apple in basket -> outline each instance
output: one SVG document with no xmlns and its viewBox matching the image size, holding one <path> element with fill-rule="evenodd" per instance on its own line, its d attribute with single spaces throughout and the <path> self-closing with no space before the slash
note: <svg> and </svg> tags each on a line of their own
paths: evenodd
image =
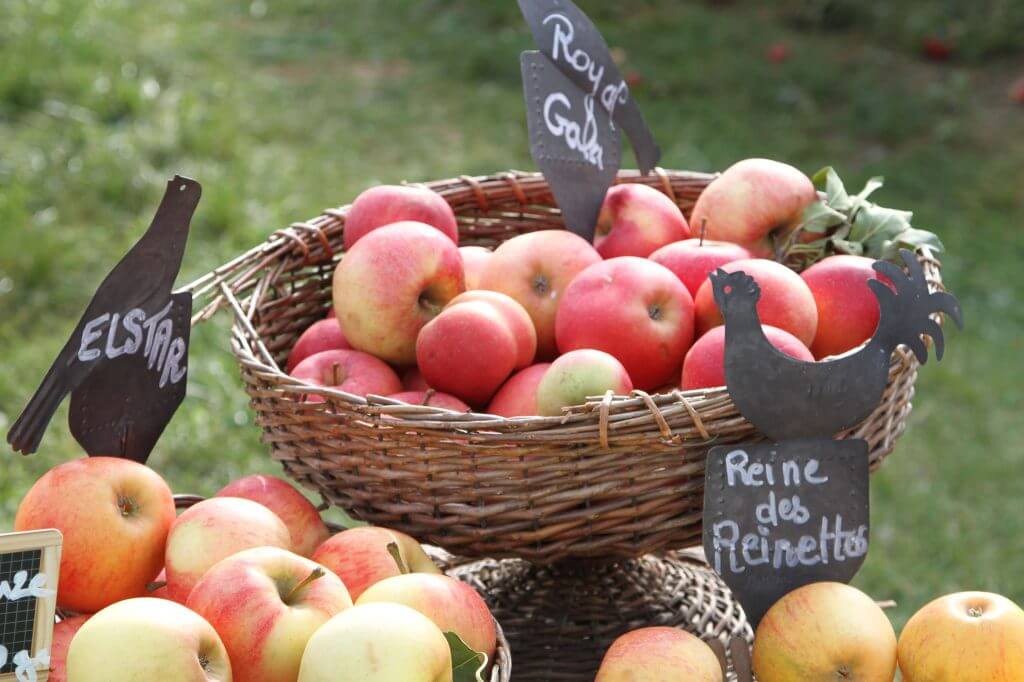
<svg viewBox="0 0 1024 682">
<path fill-rule="evenodd" d="M 354 201 L 346 217 L 344 229 L 344 249 L 349 251 L 355 243 L 369 232 L 380 227 L 402 221 L 414 221 L 431 226 L 446 236 L 454 243 L 458 244 L 458 229 L 455 216 L 449 204 L 438 194 L 426 188 L 409 186 L 381 185 L 364 190 Z"/>
<path fill-rule="evenodd" d="M 806 346 L 810 347 L 816 334 L 818 323 L 817 307 L 810 289 L 799 275 L 780 263 L 764 259 L 751 259 L 731 262 L 720 268 L 726 272 L 742 271 L 753 278 L 760 287 L 760 297 L 756 305 L 761 323 L 779 328 L 792 334 Z M 716 326 L 723 324 L 721 313 L 714 299 L 712 283 L 709 279 L 702 284 L 695 300 L 697 334 L 701 335 Z"/>
<path fill-rule="evenodd" d="M 736 162 L 709 184 L 699 196 L 691 213 L 690 223 L 698 233 L 703 228 L 707 239 L 736 243 L 746 248 L 756 257 L 771 257 L 775 251 L 775 241 L 783 237 L 798 226 L 804 209 L 819 198 L 811 180 L 798 169 L 780 162 L 766 159 L 753 158 Z"/>
<path fill-rule="evenodd" d="M 791 682 L 795 680 L 842 680 L 891 681 L 896 671 L 897 641 L 893 628 L 883 611 L 870 597 L 849 585 L 833 582 L 821 582 L 803 586 L 787 594 L 769 609 L 758 626 L 754 640 L 752 664 L 754 673 L 759 682 Z"/>
<path fill-rule="evenodd" d="M 507 294 L 519 302 L 528 312 L 533 322 L 537 337 L 537 360 L 550 360 L 558 354 L 555 338 L 555 318 L 563 292 L 575 276 L 586 267 L 601 261 L 601 257 L 587 241 L 567 230 L 544 230 L 517 236 L 501 244 L 487 262 L 481 281 L 482 288 Z"/>
<path fill-rule="evenodd" d="M 437 315 L 448 302 L 465 289 L 462 259 L 455 244 L 438 230 L 419 222 L 399 222 L 376 229 L 359 240 L 345 255 L 336 267 L 333 280 L 333 303 L 339 321 L 351 346 L 395 365 L 412 365 L 416 358 L 416 339 L 423 326 Z"/>
<path fill-rule="evenodd" d="M 286 365 L 286 371 L 290 373 L 301 361 L 310 356 L 323 351 L 352 349 L 344 335 L 336 318 L 330 317 L 315 322 L 302 333 L 290 352 Z"/>
<path fill-rule="evenodd" d="M 679 207 L 665 194 L 647 185 L 636 183 L 625 183 L 611 187 L 606 194 L 596 226 L 594 245 L 599 254 L 606 259 L 623 256 L 647 257 L 662 246 L 690 237 L 690 229 Z"/>
<path fill-rule="evenodd" d="M 266 507 L 250 500 L 232 497 L 214 497 L 198 503 L 183 512 L 174 523 L 168 536 L 166 550 L 166 569 L 168 596 L 174 601 L 184 603 L 199 579 L 217 562 L 240 551 L 254 547 L 271 546 L 290 550 L 291 540 L 288 528 L 280 518 Z"/>
<path fill-rule="evenodd" d="M 693 341 L 693 301 L 685 287 L 671 271 L 649 260 L 633 257 L 619 257 L 595 264 L 578 274 L 566 290 L 557 314 L 556 334 L 559 350 L 563 352 L 587 348 L 600 350 L 610 354 L 623 364 L 635 388 L 647 391 L 674 382 L 679 375 L 684 356 Z"/>
<path fill-rule="evenodd" d="M 463 246 L 458 249 L 463 260 L 466 290 L 477 290 L 481 288 L 480 284 L 483 272 L 489 259 L 493 252 L 488 248 L 480 246 Z"/>
<path fill-rule="evenodd" d="M 231 666 L 224 646 L 214 628 L 199 615 L 177 603 L 161 599 L 138 598 L 122 601 L 107 607 L 93 616 L 79 630 L 72 640 L 67 656 L 67 674 L 69 682 L 228 682 L 232 680 Z"/>
<path fill-rule="evenodd" d="M 888 283 L 888 279 L 880 276 L 872 267 L 874 259 L 852 255 L 836 255 L 825 258 L 805 270 L 801 276 L 808 286 L 816 303 L 818 315 L 817 331 L 811 349 L 816 359 L 840 354 L 857 347 L 870 338 L 876 329 L 880 318 L 880 309 L 878 300 L 867 284 L 868 280 L 879 279 Z"/>
<path fill-rule="evenodd" d="M 722 682 L 723 678 L 721 663 L 710 647 L 699 638 L 685 631 L 670 627 L 645 627 L 625 633 L 614 641 L 603 657 L 595 682 L 656 682 L 670 679 L 691 682 Z"/>
<path fill-rule="evenodd" d="M 438 407 L 459 412 L 466 412 L 470 411 L 470 407 L 466 403 L 451 395 L 446 393 L 429 390 L 424 391 L 405 391 L 386 396 L 401 401 L 414 405 L 420 405 Z"/>
<path fill-rule="evenodd" d="M 303 654 L 298 682 L 438 682 L 451 682 L 453 678 L 451 651 L 447 640 L 439 628 L 424 615 L 407 606 L 391 603 L 369 603 L 344 610 L 319 628 L 310 639 Z"/>
<path fill-rule="evenodd" d="M 709 273 L 727 263 L 750 258 L 750 252 L 737 244 L 693 238 L 680 241 L 664 246 L 650 255 L 651 260 L 669 269 L 683 282 L 692 297 L 696 297 L 699 288 L 708 278 Z"/>
<path fill-rule="evenodd" d="M 687 353 L 684 360 L 681 378 L 681 389 L 688 390 L 726 386 L 724 369 L 725 349 L 725 329 L 723 325 L 712 329 L 699 338 Z M 767 339 L 775 348 L 789 356 L 807 362 L 813 362 L 814 358 L 809 349 L 795 337 L 787 332 L 768 325 L 762 325 L 762 329 Z"/>
<path fill-rule="evenodd" d="M 156 577 L 162 566 L 164 546 L 175 515 L 172 492 L 162 478 L 148 467 L 127 459 L 104 457 L 87 457 L 57 465 L 44 474 L 29 490 L 18 507 L 14 525 L 16 531 L 57 528 L 63 535 L 57 603 L 60 607 L 75 612 L 95 612 L 116 601 L 146 595 L 146 585 Z"/>
<path fill-rule="evenodd" d="M 387 363 L 367 353 L 353 350 L 328 350 L 309 356 L 297 365 L 290 374 L 294 378 L 299 379 L 309 384 L 327 387 L 361 396 L 370 394 L 385 395 L 400 391 L 402 387 L 399 377 Z M 316 394 L 306 394 L 305 401 L 315 403 L 324 402 L 324 398 Z"/>
<path fill-rule="evenodd" d="M 538 363 L 524 369 L 511 376 L 501 387 L 492 399 L 486 411 L 490 414 L 506 417 L 525 416 L 531 416 L 539 414 L 537 404 L 537 388 L 551 363 Z"/>
<path fill-rule="evenodd" d="M 234 678 L 248 682 L 274 682 L 296 679 L 305 646 L 315 631 L 333 616 L 352 605 L 347 589 L 337 576 L 314 562 L 282 549 L 271 547 L 259 547 L 237 553 L 219 562 L 204 574 L 189 596 L 186 605 L 209 622 L 218 633 L 228 653 Z"/>
<path fill-rule="evenodd" d="M 562 414 L 562 408 L 585 403 L 588 396 L 600 396 L 610 390 L 617 395 L 628 394 L 634 387 L 623 365 L 613 356 L 602 351 L 590 349 L 581 349 L 569 352 L 557 358 L 548 368 L 537 387 L 537 403 L 538 413 L 543 416 L 557 416 Z"/>
<path fill-rule="evenodd" d="M 493 291 L 485 290 L 473 290 L 460 294 L 450 301 L 446 308 L 470 301 L 480 301 L 492 306 L 504 319 L 515 339 L 517 351 L 514 369 L 518 370 L 526 367 L 533 363 L 537 348 L 537 337 L 533 323 L 526 309 L 514 299 L 508 295 Z"/>
<path fill-rule="evenodd" d="M 383 579 L 366 589 L 357 600 L 357 605 L 379 602 L 404 604 L 424 614 L 444 632 L 455 632 L 471 650 L 485 653 L 489 660 L 493 660 L 496 647 L 496 629 L 492 614 L 481 596 L 470 585 L 449 576 L 426 573 L 409 573 Z"/>
<path fill-rule="evenodd" d="M 317 508 L 291 484 L 277 477 L 266 475 L 250 475 L 234 481 L 216 493 L 215 497 L 234 497 L 247 499 L 261 504 L 276 514 L 289 529 L 292 549 L 298 554 L 308 557 L 330 536 L 330 531 L 324 523 Z"/>
<path fill-rule="evenodd" d="M 901 633 L 898 644 L 899 667 L 906 682 L 1016 682 L 1024 679 L 1024 610 L 1008 599 L 996 594 L 981 592 L 965 592 L 945 596 L 931 602 L 911 617 Z"/>
<path fill-rule="evenodd" d="M 334 535 L 319 547 L 311 559 L 324 566 L 339 576 L 346 586 L 354 601 L 371 585 L 386 578 L 399 575 L 406 571 L 438 574 L 442 573 L 416 540 L 401 532 L 374 526 L 364 526 L 347 529 Z M 398 556 L 394 556 L 391 552 L 397 552 Z"/>
</svg>

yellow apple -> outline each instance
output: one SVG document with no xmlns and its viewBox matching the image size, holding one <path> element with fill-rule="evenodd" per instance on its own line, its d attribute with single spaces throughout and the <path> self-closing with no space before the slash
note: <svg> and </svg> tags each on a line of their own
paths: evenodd
<svg viewBox="0 0 1024 682">
<path fill-rule="evenodd" d="M 629 632 L 617 638 L 608 649 L 601 663 L 595 682 L 658 682 L 670 680 L 678 680 L 688 682 L 722 682 L 723 676 L 721 665 L 717 657 L 708 645 L 697 637 L 685 631 L 670 627 L 646 627 Z"/>
<path fill-rule="evenodd" d="M 441 572 L 415 539 L 401 532 L 374 526 L 363 526 L 345 530 L 331 537 L 318 548 L 312 559 L 335 573 L 345 584 L 353 600 L 357 600 L 365 589 L 382 579 L 401 574 L 405 571 L 440 574 Z M 388 550 L 388 545 L 396 545 L 403 565 L 402 569 Z"/>
</svg>

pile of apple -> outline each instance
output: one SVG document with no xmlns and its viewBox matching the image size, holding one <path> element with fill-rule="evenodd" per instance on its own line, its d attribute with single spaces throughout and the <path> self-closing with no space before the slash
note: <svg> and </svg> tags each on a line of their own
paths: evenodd
<svg viewBox="0 0 1024 682">
<path fill-rule="evenodd" d="M 884 611 L 864 593 L 846 584 L 825 582 L 808 585 L 791 592 L 770 608 L 756 630 L 751 667 L 759 682 L 792 682 L 846 680 L 865 682 L 892 682 L 898 667 L 905 682 L 1018 682 L 1024 679 L 1024 610 L 1006 598 L 992 593 L 968 592 L 944 596 L 925 606 L 910 619 L 898 639 Z M 694 635 L 669 627 L 648 627 L 626 633 L 613 642 L 604 657 L 595 682 L 653 682 L 670 679 L 691 682 L 723 682 L 721 663 L 710 647 Z"/>
<path fill-rule="evenodd" d="M 669 197 L 645 184 L 617 184 L 607 193 L 592 244 L 566 230 L 543 230 L 513 237 L 492 250 L 477 246 L 458 247 L 458 227 L 452 209 L 438 194 L 424 188 L 379 185 L 358 195 L 347 216 L 344 235 L 345 253 L 333 275 L 333 310 L 303 332 L 290 354 L 286 370 L 298 380 L 363 396 L 371 394 L 461 411 L 472 409 L 502 416 L 555 415 L 596 395 L 723 386 L 724 333 L 707 274 L 715 269 L 742 270 L 759 282 L 762 294 L 757 308 L 768 339 L 783 352 L 808 362 L 860 346 L 874 331 L 880 317 L 877 301 L 865 282 L 876 277 L 870 258 L 842 255 L 827 257 L 799 274 L 771 259 L 773 240 L 797 228 L 804 210 L 820 198 L 810 178 L 793 167 L 766 159 L 739 161 L 710 183 L 695 203 L 690 223 Z M 308 394 L 306 400 L 323 401 L 319 395 Z"/>
<path fill-rule="evenodd" d="M 163 479 L 149 467 L 127 460 L 94 456 L 57 465 L 37 481 L 25 496 L 16 514 L 16 531 L 56 527 L 64 535 L 56 604 L 62 609 L 80 614 L 57 623 L 51 654 L 51 682 L 277 682 L 452 681 L 454 651 L 460 664 L 477 651 L 492 660 L 496 649 L 496 626 L 487 605 L 471 586 L 444 575 L 412 537 L 380 527 L 356 527 L 331 535 L 314 506 L 292 486 L 278 478 L 257 475 L 243 478 L 177 516 L 172 493 Z"/>
</svg>

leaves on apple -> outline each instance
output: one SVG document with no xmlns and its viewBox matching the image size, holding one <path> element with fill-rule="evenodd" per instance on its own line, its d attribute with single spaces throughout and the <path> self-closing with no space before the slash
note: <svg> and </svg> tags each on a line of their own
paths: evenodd
<svg viewBox="0 0 1024 682">
<path fill-rule="evenodd" d="M 486 654 L 472 650 L 455 632 L 449 631 L 443 633 L 450 646 L 453 672 L 453 682 L 485 682 L 484 675 L 488 660 Z"/>
</svg>

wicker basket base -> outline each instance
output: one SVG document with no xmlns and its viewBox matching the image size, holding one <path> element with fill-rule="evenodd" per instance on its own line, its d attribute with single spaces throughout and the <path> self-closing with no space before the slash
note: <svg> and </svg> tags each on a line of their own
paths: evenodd
<svg viewBox="0 0 1024 682">
<path fill-rule="evenodd" d="M 540 567 L 518 559 L 476 561 L 450 569 L 449 573 L 473 585 L 484 595 L 516 655 L 516 681 L 592 680 L 609 645 L 622 633 L 645 626 L 670 626 L 682 628 L 707 640 L 719 640 L 725 645 L 736 636 L 751 641 L 751 630 L 742 611 L 718 576 L 692 554 L 678 553 L 662 556 L 651 555 L 618 563 L 567 562 Z"/>
</svg>

